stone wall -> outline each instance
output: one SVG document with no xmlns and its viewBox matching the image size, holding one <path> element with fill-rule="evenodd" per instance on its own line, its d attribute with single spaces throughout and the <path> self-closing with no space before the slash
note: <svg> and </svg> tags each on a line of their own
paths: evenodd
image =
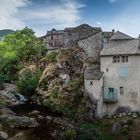
<svg viewBox="0 0 140 140">
<path fill-rule="evenodd" d="M 104 82 L 105 87 L 108 87 L 117 89 L 118 101 L 117 103 L 108 104 L 104 104 L 104 112 L 107 113 L 111 114 L 115 112 L 116 112 L 117 109 L 121 107 L 128 107 L 132 110 L 130 111 L 140 111 L 140 84 L 139 86 L 140 80 L 140 60 L 139 62 L 140 56 L 129 56 L 128 59 L 128 63 L 112 63 L 112 56 L 107 56 L 109 57 L 101 57 L 101 71 L 103 71 L 105 76 L 104 81 Z M 121 71 L 122 67 L 126 72 L 125 75 L 124 74 L 122 78 Z M 120 87 L 123 87 L 124 91 L 122 95 L 120 92 Z"/>
<path fill-rule="evenodd" d="M 81 40 L 78 41 L 78 46 L 84 49 L 88 57 L 94 57 L 96 60 L 98 58 L 99 59 L 100 52 L 102 48 L 102 33 L 100 32 L 98 33 L 93 35 L 85 39 Z"/>
<path fill-rule="evenodd" d="M 83 24 L 79 26 L 78 27 L 72 28 L 69 30 L 64 31 L 64 42 L 65 46 L 73 46 L 77 45 L 78 40 L 80 40 L 88 37 L 89 36 L 90 36 L 99 32 L 101 32 L 101 28 L 93 27 L 90 26 L 86 24 Z"/>
</svg>

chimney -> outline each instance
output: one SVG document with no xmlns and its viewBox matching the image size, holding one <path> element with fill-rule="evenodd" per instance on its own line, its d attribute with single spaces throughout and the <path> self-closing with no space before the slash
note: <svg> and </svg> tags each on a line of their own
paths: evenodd
<svg viewBox="0 0 140 140">
<path fill-rule="evenodd" d="M 112 29 L 112 33 L 115 33 L 115 29 Z"/>
<path fill-rule="evenodd" d="M 140 49 L 140 33 L 139 36 L 138 40 L 139 39 L 138 49 Z"/>
</svg>

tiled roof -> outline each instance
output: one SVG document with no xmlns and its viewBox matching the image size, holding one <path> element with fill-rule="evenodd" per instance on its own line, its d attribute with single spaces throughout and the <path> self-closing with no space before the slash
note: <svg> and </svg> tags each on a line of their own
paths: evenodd
<svg viewBox="0 0 140 140">
<path fill-rule="evenodd" d="M 132 39 L 134 40 L 130 39 L 132 40 L 126 40 L 114 41 L 110 41 L 107 45 L 107 46 L 103 48 L 100 54 L 102 56 L 118 55 L 128 54 L 129 55 L 140 55 L 140 49 L 138 47 L 139 43 L 139 39 Z"/>
<path fill-rule="evenodd" d="M 119 31 L 117 31 L 111 38 L 111 40 L 130 40 L 135 39 L 130 36 Z"/>
</svg>

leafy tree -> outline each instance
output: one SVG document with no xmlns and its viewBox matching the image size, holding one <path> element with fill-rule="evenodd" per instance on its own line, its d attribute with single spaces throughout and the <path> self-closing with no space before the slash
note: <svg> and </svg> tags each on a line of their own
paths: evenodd
<svg viewBox="0 0 140 140">
<path fill-rule="evenodd" d="M 17 72 L 19 69 L 21 62 L 28 62 L 31 60 L 36 60 L 38 61 L 42 56 L 42 52 L 44 52 L 44 49 L 43 42 L 40 42 L 36 37 L 33 30 L 26 27 L 24 29 L 20 30 L 18 30 L 12 34 L 5 36 L 4 40 L 0 42 L 0 73 L 7 76 L 9 80 L 10 81 L 15 79 L 17 75 Z"/>
</svg>

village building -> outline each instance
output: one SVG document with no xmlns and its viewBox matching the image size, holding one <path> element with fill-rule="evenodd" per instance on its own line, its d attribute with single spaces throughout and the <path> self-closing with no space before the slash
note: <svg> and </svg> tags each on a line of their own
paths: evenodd
<svg viewBox="0 0 140 140">
<path fill-rule="evenodd" d="M 83 48 L 86 52 L 88 57 L 93 57 L 91 56 L 98 57 L 99 57 L 99 53 L 101 49 L 102 49 L 104 45 L 103 44 L 107 43 L 111 37 L 114 33 L 114 29 L 112 32 L 103 32 L 101 28 L 99 27 L 92 27 L 87 24 L 83 24 L 76 27 L 70 28 L 66 28 L 63 30 L 59 30 L 53 29 L 50 31 L 48 31 L 46 35 L 38 38 L 38 39 L 42 40 L 45 46 L 46 50 L 46 54 L 47 54 L 53 51 L 57 51 L 61 48 L 74 47 L 78 46 Z"/>
<path fill-rule="evenodd" d="M 46 42 L 45 46 L 47 50 L 47 53 L 49 53 L 53 51 L 57 51 L 58 49 L 63 47 L 64 45 L 64 32 L 65 31 L 61 30 L 52 29 L 52 30 L 47 32 L 46 38 Z"/>
<path fill-rule="evenodd" d="M 100 57 L 100 69 L 99 66 L 95 67 L 87 67 L 84 74 L 85 80 L 84 79 L 86 93 L 90 96 L 93 102 L 96 103 L 97 108 L 96 109 L 96 114 L 99 118 L 105 115 L 110 115 L 120 112 L 118 111 L 129 112 L 136 111 L 140 111 L 140 57 L 140 39 L 136 39 L 129 36 L 121 32 L 117 31 L 110 39 L 109 43 L 101 50 Z"/>
</svg>

